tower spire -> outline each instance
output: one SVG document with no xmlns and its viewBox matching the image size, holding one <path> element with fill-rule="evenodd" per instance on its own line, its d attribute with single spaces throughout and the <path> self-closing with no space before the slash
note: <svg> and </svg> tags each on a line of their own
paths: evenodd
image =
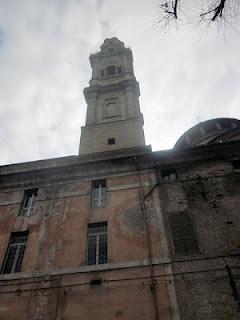
<svg viewBox="0 0 240 320">
<path fill-rule="evenodd" d="M 111 38 L 104 41 L 100 48 L 100 52 L 90 55 L 90 61 L 92 69 L 92 77 L 89 83 L 89 87 L 84 89 L 84 94 L 87 104 L 87 108 L 86 125 L 82 127 L 79 154 L 88 154 L 100 152 L 145 146 L 145 141 L 143 127 L 143 117 L 140 111 L 138 96 L 140 96 L 139 85 L 135 78 L 133 68 L 133 61 L 131 49 L 125 47 L 124 43 L 115 38 Z"/>
</svg>

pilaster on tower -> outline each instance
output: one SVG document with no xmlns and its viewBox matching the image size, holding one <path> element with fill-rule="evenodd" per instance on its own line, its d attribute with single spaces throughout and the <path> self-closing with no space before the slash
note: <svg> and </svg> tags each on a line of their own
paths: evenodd
<svg viewBox="0 0 240 320">
<path fill-rule="evenodd" d="M 81 128 L 81 136 L 79 154 L 89 154 L 114 150 L 118 150 L 145 146 L 145 141 L 143 127 L 143 117 L 141 113 L 138 99 L 140 95 L 139 85 L 134 76 L 132 51 L 124 46 L 124 43 L 115 38 L 105 40 L 98 53 L 90 55 L 90 61 L 92 69 L 92 77 L 88 87 L 83 90 L 87 105 L 86 125 Z"/>
</svg>

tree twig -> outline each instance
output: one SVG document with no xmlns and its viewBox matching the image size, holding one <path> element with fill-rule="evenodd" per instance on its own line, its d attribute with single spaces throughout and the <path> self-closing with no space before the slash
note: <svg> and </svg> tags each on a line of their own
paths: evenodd
<svg viewBox="0 0 240 320">
<path fill-rule="evenodd" d="M 204 12 L 201 15 L 200 13 L 200 17 L 204 17 L 214 12 L 214 14 L 212 18 L 211 17 L 211 21 L 215 21 L 217 18 L 218 17 L 222 17 L 223 9 L 224 11 L 225 4 L 227 0 L 220 0 L 219 4 L 217 5 L 212 9 L 208 11 Z"/>
</svg>

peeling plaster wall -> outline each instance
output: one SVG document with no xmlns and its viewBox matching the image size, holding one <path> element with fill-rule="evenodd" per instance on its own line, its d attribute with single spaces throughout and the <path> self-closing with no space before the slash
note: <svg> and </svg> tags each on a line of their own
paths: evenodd
<svg viewBox="0 0 240 320">
<path fill-rule="evenodd" d="M 45 163 L 20 164 L 1 168 L 0 183 L 0 259 L 2 264 L 12 231 L 30 230 L 29 237 L 20 273 L 4 275 L 0 275 L 0 319 L 20 320 L 25 319 L 43 320 L 102 319 L 156 319 L 156 302 L 160 319 L 169 320 L 204 320 L 236 320 L 238 315 L 237 303 L 232 296 L 232 289 L 226 269 L 226 264 L 230 267 L 237 289 L 239 290 L 239 262 L 240 245 L 239 240 L 240 174 L 233 171 L 231 161 L 240 158 L 239 143 L 211 146 L 182 151 L 169 151 L 114 158 L 109 158 L 82 162 L 72 158 L 54 162 L 49 160 L 49 168 Z M 168 214 L 174 212 L 188 212 L 193 222 L 198 241 L 199 253 L 175 255 L 168 223 Z M 108 221 L 108 263 L 104 265 L 85 266 L 87 227 L 88 223 L 99 222 Z M 91 184 L 93 179 L 107 179 L 107 204 L 105 208 L 91 208 Z M 18 216 L 24 190 L 38 187 L 38 193 L 34 214 L 29 217 Z M 177 172 L 177 180 L 164 181 L 161 177 L 161 171 L 173 167 Z M 146 216 L 143 215 L 139 179 L 139 168 L 142 183 Z M 102 284 L 97 286 L 91 285 L 91 279 L 102 278 Z M 150 257 L 148 240 L 150 241 L 152 258 Z M 149 227 L 149 240 L 146 234 Z M 152 269 L 154 284 L 151 275 L 151 265 Z"/>
</svg>

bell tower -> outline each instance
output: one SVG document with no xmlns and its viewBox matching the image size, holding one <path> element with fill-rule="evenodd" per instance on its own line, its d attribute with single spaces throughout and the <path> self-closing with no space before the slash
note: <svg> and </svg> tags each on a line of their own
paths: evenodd
<svg viewBox="0 0 240 320">
<path fill-rule="evenodd" d="M 81 134 L 79 154 L 87 154 L 145 146 L 145 141 L 143 127 L 143 117 L 140 110 L 138 97 L 140 96 L 139 85 L 134 76 L 132 52 L 130 48 L 125 48 L 124 43 L 115 38 L 105 40 L 98 53 L 90 55 L 90 61 L 92 69 L 92 77 L 89 83 L 89 87 L 84 89 L 84 94 L 87 105 L 86 125 L 81 128 Z"/>
</svg>

